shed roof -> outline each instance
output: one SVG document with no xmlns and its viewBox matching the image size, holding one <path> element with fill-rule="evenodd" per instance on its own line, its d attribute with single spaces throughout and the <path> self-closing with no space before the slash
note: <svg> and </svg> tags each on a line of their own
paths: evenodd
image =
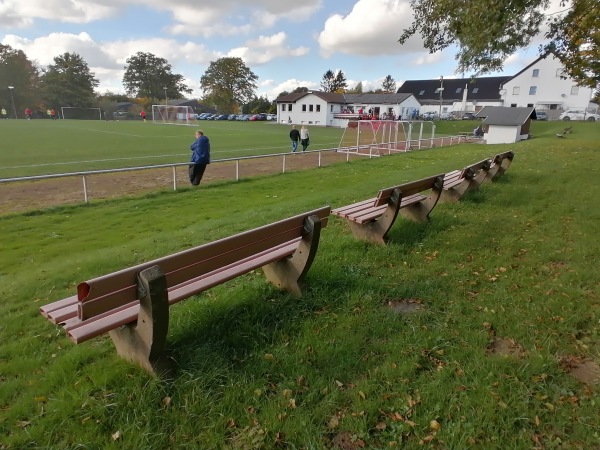
<svg viewBox="0 0 600 450">
<path fill-rule="evenodd" d="M 533 116 L 535 116 L 535 111 L 533 107 L 510 107 L 486 106 L 475 115 L 479 118 L 485 118 L 483 123 L 490 125 L 513 126 L 520 126 L 526 123 Z"/>
</svg>

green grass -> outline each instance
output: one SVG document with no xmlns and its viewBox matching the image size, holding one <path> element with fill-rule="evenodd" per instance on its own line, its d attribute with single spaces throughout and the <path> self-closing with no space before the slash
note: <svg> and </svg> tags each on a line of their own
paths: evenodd
<svg viewBox="0 0 600 450">
<path fill-rule="evenodd" d="M 0 217 L 0 316 L 0 448 L 114 449 L 217 448 L 420 448 L 474 449 L 593 448 L 600 445 L 598 384 L 584 385 L 569 374 L 561 363 L 567 357 L 588 358 L 600 363 L 600 316 L 597 236 L 600 153 L 598 124 L 574 124 L 574 133 L 562 141 L 553 136 L 563 123 L 548 123 L 534 127 L 534 139 L 510 146 L 465 145 L 423 151 L 205 187 Z M 299 301 L 268 285 L 259 270 L 172 307 L 168 346 L 177 361 L 180 375 L 172 382 L 156 380 L 119 358 L 106 337 L 75 346 L 37 312 L 40 305 L 72 294 L 79 281 L 232 234 L 326 204 L 336 207 L 372 196 L 379 188 L 458 168 L 509 148 L 517 153 L 505 176 L 456 204 L 440 204 L 433 210 L 429 224 L 412 224 L 400 218 L 391 231 L 387 247 L 355 241 L 343 220 L 333 217 L 323 231 L 317 256 L 307 278 L 307 293 Z M 495 338 L 513 340 L 519 355 L 489 355 L 486 350 Z M 388 302 L 405 299 L 421 302 L 421 312 L 398 315 L 387 308 Z M 434 419 L 442 427 L 434 434 L 429 425 Z"/>
<path fill-rule="evenodd" d="M 0 130 L 4 151 L 0 152 L 0 178 L 5 178 L 107 169 L 187 162 L 190 156 L 189 146 L 193 142 L 195 129 L 202 129 L 211 141 L 211 159 L 221 159 L 291 151 L 289 140 L 289 126 L 268 122 L 198 121 L 192 126 L 158 125 L 150 122 L 132 121 L 30 120 L 0 121 Z M 311 127 L 311 150 L 338 147 L 343 130 L 336 128 Z"/>
</svg>

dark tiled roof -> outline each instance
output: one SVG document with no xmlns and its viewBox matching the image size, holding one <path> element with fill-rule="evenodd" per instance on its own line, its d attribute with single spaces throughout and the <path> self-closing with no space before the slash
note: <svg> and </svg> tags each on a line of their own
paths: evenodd
<svg viewBox="0 0 600 450">
<path fill-rule="evenodd" d="M 476 114 L 478 118 L 485 118 L 483 123 L 490 125 L 520 126 L 527 122 L 534 114 L 534 107 L 510 107 L 486 106 Z"/>
<path fill-rule="evenodd" d="M 455 79 L 443 79 L 443 100 L 448 100 L 461 101 L 463 96 L 463 91 L 466 84 L 468 88 L 467 100 L 471 101 L 475 100 L 480 101 L 500 100 L 500 86 L 512 77 L 506 76 L 499 76 L 497 77 L 465 78 Z M 397 92 L 400 93 L 412 93 L 419 102 L 431 101 L 435 99 L 439 99 L 439 92 L 435 91 L 440 87 L 440 79 L 432 80 L 409 80 L 404 82 Z"/>
<path fill-rule="evenodd" d="M 383 93 L 377 94 L 373 93 L 347 94 L 333 93 L 318 91 L 307 91 L 309 92 L 294 93 L 279 97 L 274 101 L 278 103 L 293 103 L 299 100 L 305 96 L 311 94 L 315 95 L 329 103 L 348 104 L 364 103 L 367 104 L 397 104 L 401 103 L 411 95 L 410 93 Z"/>
</svg>

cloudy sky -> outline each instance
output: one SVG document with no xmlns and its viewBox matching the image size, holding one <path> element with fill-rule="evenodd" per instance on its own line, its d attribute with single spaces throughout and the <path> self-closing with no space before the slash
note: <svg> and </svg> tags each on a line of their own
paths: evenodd
<svg viewBox="0 0 600 450">
<path fill-rule="evenodd" d="M 282 91 L 290 91 L 299 86 L 318 89 L 323 75 L 328 69 L 343 71 L 351 88 L 361 81 L 365 89 L 380 87 L 382 79 L 389 74 L 396 80 L 398 87 L 406 79 L 437 79 L 442 74 L 445 78 L 457 76 L 453 50 L 431 55 L 423 49 L 420 40 L 415 38 L 402 47 L 396 42 L 402 30 L 410 24 L 412 17 L 409 0 L 127 0 L 0 0 L 0 42 L 22 50 L 42 68 L 52 63 L 54 57 L 70 51 L 81 54 L 100 83 L 99 92 L 123 92 L 122 78 L 127 58 L 139 51 L 149 52 L 166 59 L 172 66 L 173 72 L 183 75 L 194 96 L 200 96 L 199 81 L 210 63 L 224 56 L 240 56 L 259 79 L 258 93 L 273 99 Z M 536 45 L 508 59 L 503 74 L 512 75 L 538 57 Z"/>
</svg>

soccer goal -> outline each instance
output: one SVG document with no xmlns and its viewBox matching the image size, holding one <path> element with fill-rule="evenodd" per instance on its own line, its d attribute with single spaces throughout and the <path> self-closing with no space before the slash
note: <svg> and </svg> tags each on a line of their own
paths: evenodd
<svg viewBox="0 0 600 450">
<path fill-rule="evenodd" d="M 435 136 L 435 125 L 431 122 L 423 122 L 380 120 L 350 120 L 343 134 L 338 147 L 338 152 L 372 157 L 397 152 L 405 152 L 415 148 L 432 147 Z"/>
<path fill-rule="evenodd" d="M 191 120 L 195 117 L 192 107 L 188 106 L 153 105 L 152 106 L 152 119 L 153 123 L 184 125 L 189 125 Z"/>
<path fill-rule="evenodd" d="M 101 108 L 70 107 L 61 107 L 61 113 L 62 119 L 89 120 L 102 120 L 102 115 Z"/>
</svg>

